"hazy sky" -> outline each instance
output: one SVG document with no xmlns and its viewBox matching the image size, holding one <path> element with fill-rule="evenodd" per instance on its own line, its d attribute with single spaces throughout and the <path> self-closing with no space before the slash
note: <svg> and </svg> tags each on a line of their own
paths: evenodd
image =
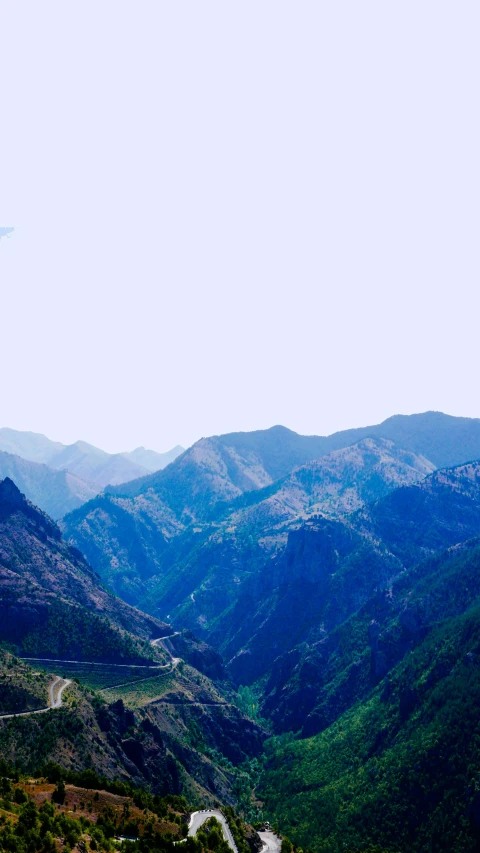
<svg viewBox="0 0 480 853">
<path fill-rule="evenodd" d="M 479 380 L 480 236 L 479 2 L 284 2 L 277 0 L 146 2 L 15 2 L 0 0 L 0 226 L 16 226 L 13 236 L 0 241 L 1 335 L 0 425 L 43 432 L 66 443 L 82 438 L 115 452 L 143 444 L 159 450 L 209 434 L 284 424 L 300 432 L 325 434 L 343 428 L 377 422 L 394 413 L 437 409 L 480 417 Z"/>
</svg>

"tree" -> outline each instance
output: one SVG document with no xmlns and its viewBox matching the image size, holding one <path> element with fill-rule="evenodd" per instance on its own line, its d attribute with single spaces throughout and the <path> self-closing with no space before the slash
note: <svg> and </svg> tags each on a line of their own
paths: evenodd
<svg viewBox="0 0 480 853">
<path fill-rule="evenodd" d="M 58 782 L 56 787 L 52 793 L 52 801 L 62 805 L 65 801 L 66 790 L 64 781 L 61 778 Z"/>
</svg>

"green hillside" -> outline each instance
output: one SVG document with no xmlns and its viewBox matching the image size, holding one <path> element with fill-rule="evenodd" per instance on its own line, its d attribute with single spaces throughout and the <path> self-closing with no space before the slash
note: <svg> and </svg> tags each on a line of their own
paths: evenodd
<svg viewBox="0 0 480 853">
<path fill-rule="evenodd" d="M 324 732 L 314 737 L 277 747 L 274 739 L 270 744 L 267 766 L 260 793 L 267 811 L 290 837 L 303 847 L 324 853 L 338 853 L 346 848 L 361 849 L 372 843 L 404 853 L 443 853 L 476 851 L 480 835 L 480 721 L 478 710 L 480 699 L 480 609 L 479 605 L 465 614 L 442 623 L 376 688 L 371 697 L 357 704 Z"/>
</svg>

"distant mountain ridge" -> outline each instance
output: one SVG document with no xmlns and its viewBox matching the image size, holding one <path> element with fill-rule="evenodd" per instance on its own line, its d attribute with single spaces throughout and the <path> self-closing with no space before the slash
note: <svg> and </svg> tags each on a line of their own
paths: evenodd
<svg viewBox="0 0 480 853">
<path fill-rule="evenodd" d="M 237 600 L 244 578 L 260 569 L 264 560 L 285 544 L 289 527 L 299 523 L 303 516 L 317 511 L 334 518 L 381 497 L 394 488 L 422 478 L 437 466 L 480 457 L 480 421 L 429 412 L 418 415 L 392 417 L 380 425 L 338 433 L 330 437 L 300 436 L 282 426 L 250 433 L 235 433 L 201 439 L 162 470 L 125 483 L 106 487 L 105 493 L 67 515 L 62 524 L 67 537 L 79 547 L 107 584 L 126 600 L 164 618 L 178 618 L 192 630 L 209 631 L 209 624 Z M 86 449 L 74 445 L 58 453 L 66 466 Z"/>
<path fill-rule="evenodd" d="M 395 415 L 387 419 L 380 424 L 337 432 L 325 438 L 325 452 L 345 447 L 367 437 L 378 437 L 394 441 L 398 446 L 427 458 L 438 468 L 451 467 L 480 458 L 480 419 L 451 416 L 436 410 L 423 413 L 408 415 Z"/>
<path fill-rule="evenodd" d="M 66 470 L 55 470 L 43 463 L 29 461 L 21 457 L 0 450 L 0 479 L 9 477 L 28 498 L 54 519 L 59 519 L 67 512 L 71 511 L 91 499 L 97 494 L 98 490 L 94 484 L 87 482 Z"/>
<path fill-rule="evenodd" d="M 169 451 L 162 453 L 147 449 L 142 446 L 132 451 L 122 453 L 121 455 L 138 465 L 153 473 L 164 468 L 184 452 L 184 448 L 178 444 Z"/>
<path fill-rule="evenodd" d="M 267 554 L 285 543 L 288 525 L 314 510 L 315 499 L 320 512 L 334 516 L 352 510 L 398 486 L 420 479 L 435 468 L 480 458 L 480 420 L 454 417 L 430 411 L 419 415 L 393 417 L 379 425 L 337 433 L 329 437 L 301 436 L 282 426 L 250 433 L 234 433 L 201 439 L 165 469 L 125 484 L 108 487 L 103 497 L 90 502 L 63 520 L 67 537 L 82 550 L 106 582 L 122 596 L 152 612 L 177 616 L 193 630 L 205 630 L 210 620 L 237 597 L 244 575 L 258 569 Z M 368 473 L 369 446 L 360 442 L 376 442 L 377 456 L 381 442 L 394 442 L 395 466 L 391 457 L 386 469 L 377 458 L 377 469 Z M 201 605 L 214 597 L 216 570 L 224 578 L 216 592 L 216 613 Z M 408 453 L 416 459 L 409 474 Z M 365 458 L 361 465 L 354 461 L 357 454 Z M 402 466 L 388 483 L 396 464 Z"/>
<path fill-rule="evenodd" d="M 78 441 L 73 444 L 64 447 L 50 459 L 49 465 L 56 469 L 67 470 L 93 482 L 97 485 L 99 490 L 110 484 L 118 484 L 144 475 L 147 469 L 131 461 L 122 454 L 110 454 L 83 441 Z"/>
<path fill-rule="evenodd" d="M 66 470 L 89 483 L 93 483 L 99 491 L 109 484 L 115 485 L 141 477 L 166 466 L 184 450 L 178 446 L 163 454 L 139 448 L 131 452 L 111 454 L 83 441 L 78 441 L 70 445 L 52 441 L 43 435 L 31 432 L 18 431 L 8 428 L 0 428 L 0 450 L 21 457 L 30 461 L 43 463 L 56 470 Z"/>
<path fill-rule="evenodd" d="M 329 436 L 304 436 L 278 425 L 265 430 L 241 433 L 233 433 L 201 439 L 193 445 L 165 472 L 161 471 L 109 490 L 111 494 L 132 497 L 152 492 L 164 497 L 172 509 L 176 500 L 179 508 L 184 497 L 187 501 L 188 513 L 192 514 L 193 505 L 197 521 L 211 507 L 221 501 L 229 501 L 246 492 L 265 487 L 282 478 L 298 467 L 367 438 L 378 438 L 392 441 L 401 449 L 426 458 L 437 468 L 454 466 L 480 458 L 480 419 L 460 418 L 437 412 L 428 412 L 409 416 L 395 415 L 380 424 L 335 433 Z"/>
<path fill-rule="evenodd" d="M 110 454 L 85 442 L 80 441 L 67 446 L 39 434 L 2 428 L 0 432 L 0 478 L 9 476 L 34 504 L 57 520 L 95 496 L 109 483 L 116 484 L 143 476 L 166 466 L 184 451 L 178 446 L 162 455 L 139 447 L 130 453 Z"/>
</svg>

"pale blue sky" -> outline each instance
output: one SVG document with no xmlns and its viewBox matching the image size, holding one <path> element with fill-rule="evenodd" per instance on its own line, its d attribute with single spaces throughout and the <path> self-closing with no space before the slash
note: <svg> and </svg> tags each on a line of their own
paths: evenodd
<svg viewBox="0 0 480 853">
<path fill-rule="evenodd" d="M 209 434 L 282 423 L 303 433 L 322 433 L 378 421 L 394 413 L 436 409 L 479 417 L 478 364 L 480 143 L 478 107 L 480 6 L 475 2 L 261 2 L 55 2 L 1 2 L 0 57 L 2 131 L 0 135 L 0 225 L 15 225 L 15 234 L 0 243 L 0 282 L 2 307 L 0 425 L 39 431 L 66 442 L 81 438 L 115 451 L 143 444 L 159 450 Z"/>
</svg>

